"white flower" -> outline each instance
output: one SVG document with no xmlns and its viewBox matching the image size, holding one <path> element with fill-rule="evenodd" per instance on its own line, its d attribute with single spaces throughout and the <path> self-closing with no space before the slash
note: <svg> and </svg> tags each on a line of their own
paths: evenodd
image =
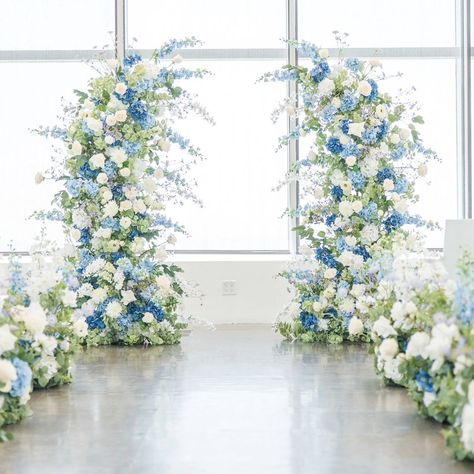
<svg viewBox="0 0 474 474">
<path fill-rule="evenodd" d="M 427 175 L 428 171 L 428 169 L 427 165 L 423 163 L 424 164 L 420 164 L 418 168 L 418 172 L 419 176 L 423 177 Z"/>
<path fill-rule="evenodd" d="M 360 201 L 354 201 L 352 204 L 352 208 L 355 213 L 359 213 L 362 210 L 363 206 L 362 202 Z"/>
<path fill-rule="evenodd" d="M 376 116 L 381 119 L 385 118 L 387 115 L 387 110 L 385 106 L 386 105 L 379 104 L 376 108 Z"/>
<path fill-rule="evenodd" d="M 104 207 L 103 212 L 104 210 L 104 215 L 107 217 L 113 217 L 118 213 L 119 209 L 117 203 L 114 201 L 109 201 Z"/>
<path fill-rule="evenodd" d="M 106 289 L 102 288 L 97 288 L 92 291 L 92 298 L 91 298 L 94 303 L 99 304 L 106 300 L 108 295 Z"/>
<path fill-rule="evenodd" d="M 87 127 L 95 133 L 95 135 L 100 135 L 103 131 L 103 126 L 101 121 L 96 119 L 92 117 L 88 117 L 87 119 L 86 117 L 86 123 Z"/>
<path fill-rule="evenodd" d="M 145 312 L 142 318 L 142 320 L 143 322 L 148 324 L 152 323 L 155 319 L 152 313 L 148 312 Z"/>
<path fill-rule="evenodd" d="M 124 95 L 127 90 L 127 86 L 125 83 L 119 82 L 121 83 L 117 83 L 115 87 L 115 92 L 120 95 Z"/>
<path fill-rule="evenodd" d="M 394 188 L 394 184 L 393 180 L 389 179 L 385 179 L 383 183 L 383 187 L 385 191 L 392 191 Z"/>
<path fill-rule="evenodd" d="M 124 150 L 121 148 L 117 147 L 113 147 L 108 150 L 109 155 L 112 161 L 117 164 L 118 167 L 122 167 L 124 162 L 127 161 L 128 157 Z"/>
<path fill-rule="evenodd" d="M 173 63 L 178 64 L 183 62 L 183 57 L 181 55 L 177 54 L 175 55 L 174 55 L 172 59 Z"/>
<path fill-rule="evenodd" d="M 396 357 L 385 361 L 383 369 L 384 373 L 387 378 L 392 380 L 397 383 L 401 381 L 403 375 L 399 371 L 399 367 L 402 360 L 400 354 Z"/>
<path fill-rule="evenodd" d="M 81 143 L 76 140 L 75 139 L 71 145 L 69 152 L 72 157 L 82 154 L 82 147 Z"/>
<path fill-rule="evenodd" d="M 363 284 L 354 284 L 350 292 L 354 297 L 358 298 L 363 296 L 365 292 L 366 288 L 367 287 Z"/>
<path fill-rule="evenodd" d="M 364 80 L 360 82 L 357 89 L 360 94 L 367 97 L 368 96 L 371 94 L 372 88 L 369 82 L 365 80 Z"/>
<path fill-rule="evenodd" d="M 65 306 L 73 308 L 76 307 L 77 303 L 76 298 L 77 297 L 75 292 L 70 290 L 64 290 L 64 292 L 62 298 L 62 302 Z"/>
<path fill-rule="evenodd" d="M 393 335 L 397 335 L 396 331 L 392 326 L 389 320 L 383 316 L 381 316 L 374 324 L 372 329 L 375 334 L 381 337 L 386 338 Z"/>
<path fill-rule="evenodd" d="M 129 200 L 125 200 L 120 203 L 120 210 L 122 211 L 126 211 L 132 209 L 133 205 L 131 201 Z"/>
<path fill-rule="evenodd" d="M 365 225 L 361 232 L 361 237 L 362 243 L 367 244 L 371 244 L 377 240 L 379 236 L 379 232 L 377 226 L 373 225 L 374 224 Z"/>
<path fill-rule="evenodd" d="M 119 110 L 115 112 L 115 118 L 117 122 L 125 122 L 127 118 L 127 111 L 125 110 Z"/>
<path fill-rule="evenodd" d="M 337 274 L 337 270 L 334 268 L 327 268 L 324 273 L 324 278 L 328 279 L 332 279 L 335 278 L 336 274 Z"/>
<path fill-rule="evenodd" d="M 340 304 L 340 308 L 343 312 L 347 313 L 351 313 L 354 311 L 355 305 L 354 300 L 351 298 L 345 298 Z"/>
<path fill-rule="evenodd" d="M 420 356 L 424 358 L 426 355 L 426 349 L 430 341 L 430 337 L 427 333 L 423 332 L 415 332 L 411 337 L 407 345 L 406 351 L 406 357 L 409 358 Z"/>
<path fill-rule="evenodd" d="M 81 232 L 79 229 L 75 228 L 73 228 L 70 232 L 70 234 L 71 238 L 75 241 L 79 241 L 79 240 L 81 237 Z"/>
<path fill-rule="evenodd" d="M 171 287 L 171 280 L 165 275 L 161 275 L 157 277 L 156 282 L 160 288 L 161 288 L 164 290 L 169 290 Z"/>
<path fill-rule="evenodd" d="M 461 420 L 461 429 L 462 433 L 461 436 L 461 440 L 466 450 L 472 452 L 474 451 L 474 403 L 469 403 L 464 406 L 462 413 Z"/>
<path fill-rule="evenodd" d="M 312 306 L 313 310 L 317 313 L 321 311 L 323 308 L 323 304 L 319 301 L 315 301 Z"/>
<path fill-rule="evenodd" d="M 72 221 L 75 226 L 80 229 L 84 229 L 90 227 L 91 225 L 91 220 L 89 216 L 82 210 L 78 209 L 73 211 L 72 216 Z"/>
<path fill-rule="evenodd" d="M 4 359 L 0 359 L 0 383 L 3 384 L 3 387 L 0 387 L 0 391 L 6 393 L 10 392 L 12 387 L 12 383 L 17 377 L 17 373 L 15 368 L 13 364 L 8 360 Z"/>
<path fill-rule="evenodd" d="M 79 337 L 84 337 L 87 335 L 88 331 L 88 327 L 87 323 L 84 318 L 83 318 L 75 321 L 74 320 L 73 327 L 74 333 Z"/>
<path fill-rule="evenodd" d="M 399 350 L 398 346 L 398 342 L 393 338 L 388 338 L 383 340 L 379 348 L 379 352 L 383 360 L 387 361 L 395 357 L 397 354 Z"/>
<path fill-rule="evenodd" d="M 344 201 L 346 200 L 339 202 L 339 212 L 345 217 L 350 217 L 354 212 L 352 204 L 350 201 Z"/>
<path fill-rule="evenodd" d="M 351 167 L 355 165 L 357 160 L 355 156 L 348 156 L 350 157 L 346 158 L 346 162 L 347 166 Z"/>
<path fill-rule="evenodd" d="M 448 325 L 444 323 L 434 325 L 431 335 L 431 339 L 426 348 L 426 352 L 427 356 L 435 361 L 434 367 L 438 367 L 442 364 L 444 357 L 450 353 L 453 340 L 457 340 L 459 337 L 459 332 L 458 327 L 454 324 Z"/>
<path fill-rule="evenodd" d="M 115 115 L 108 115 L 106 118 L 106 123 L 108 126 L 112 126 L 116 125 L 117 121 Z M 106 141 L 109 136 L 108 136 L 105 139 Z M 113 144 L 113 139 L 112 142 Z"/>
<path fill-rule="evenodd" d="M 126 306 L 130 303 L 136 300 L 136 298 L 134 292 L 131 290 L 124 290 L 121 292 L 122 298 L 122 303 Z"/>
<path fill-rule="evenodd" d="M 341 102 L 340 98 L 336 97 L 334 97 L 331 102 L 331 103 L 335 108 L 339 108 L 341 106 Z"/>
<path fill-rule="evenodd" d="M 350 321 L 348 326 L 348 330 L 350 335 L 357 335 L 362 333 L 364 329 L 364 325 L 360 319 L 356 317 L 352 317 Z"/>
<path fill-rule="evenodd" d="M 354 135 L 358 137 L 361 137 L 365 127 L 363 122 L 358 122 L 360 123 L 350 123 L 349 126 L 349 134 Z"/>
<path fill-rule="evenodd" d="M 112 318 L 115 319 L 120 315 L 123 309 L 122 305 L 117 301 L 110 301 L 112 302 L 108 303 L 105 310 L 107 315 Z"/>
<path fill-rule="evenodd" d="M 128 229 L 130 226 L 132 221 L 131 220 L 129 217 L 122 217 L 120 220 L 120 226 L 125 229 Z"/>
<path fill-rule="evenodd" d="M 167 242 L 171 245 L 175 245 L 177 241 L 177 237 L 173 234 L 170 234 L 167 238 Z"/>
<path fill-rule="evenodd" d="M 102 185 L 106 184 L 108 181 L 108 175 L 102 172 L 98 174 L 96 178 L 97 183 L 101 184 Z"/>
<path fill-rule="evenodd" d="M 133 202 L 133 210 L 138 213 L 142 213 L 146 212 L 146 206 L 143 200 L 139 199 Z"/>
<path fill-rule="evenodd" d="M 35 174 L 35 184 L 41 184 L 44 180 L 45 179 L 43 175 L 39 172 Z"/>
<path fill-rule="evenodd" d="M 402 128 L 404 129 L 400 129 L 399 132 L 400 137 L 404 140 L 406 140 L 410 139 L 411 135 L 411 131 L 408 129 Z"/>
<path fill-rule="evenodd" d="M 10 351 L 14 349 L 17 338 L 12 334 L 8 325 L 4 324 L 4 325 L 0 326 L 0 355 L 5 352 Z"/>
<path fill-rule="evenodd" d="M 323 189 L 318 187 L 314 191 L 314 196 L 316 199 L 320 199 L 324 197 L 324 193 Z"/>
<path fill-rule="evenodd" d="M 369 60 L 369 64 L 373 67 L 381 67 L 382 64 L 380 60 L 376 58 L 374 58 Z"/>
<path fill-rule="evenodd" d="M 164 139 L 160 139 L 158 142 L 158 144 L 161 150 L 165 152 L 169 152 L 171 147 L 171 143 Z"/>
<path fill-rule="evenodd" d="M 33 334 L 42 333 L 47 325 L 47 317 L 41 305 L 37 302 L 32 302 L 29 307 L 15 307 L 14 314 L 14 319 L 17 321 L 22 321 L 27 329 L 29 331 Z"/>
<path fill-rule="evenodd" d="M 119 174 L 123 177 L 129 177 L 131 173 L 129 168 L 122 168 L 119 172 Z"/>
<path fill-rule="evenodd" d="M 397 134 L 395 133 L 390 136 L 390 142 L 393 144 L 398 144 L 400 141 L 400 136 Z"/>
<path fill-rule="evenodd" d="M 107 145 L 110 145 L 115 142 L 115 138 L 112 136 L 111 135 L 107 135 L 104 140 Z"/>
<path fill-rule="evenodd" d="M 164 173 L 162 169 L 159 168 L 155 170 L 154 174 L 153 174 L 155 178 L 159 180 L 160 179 L 164 177 Z"/>
<path fill-rule="evenodd" d="M 356 245 L 357 241 L 357 239 L 353 236 L 346 236 L 345 239 L 346 243 L 350 246 L 352 247 Z"/>
<path fill-rule="evenodd" d="M 104 167 L 106 158 L 105 157 L 102 153 L 98 153 L 91 156 L 92 157 L 88 160 L 92 168 L 96 169 L 97 168 L 102 168 Z"/>
<path fill-rule="evenodd" d="M 323 331 L 329 330 L 328 329 L 329 325 L 328 321 L 324 319 L 320 319 L 318 322 L 318 328 Z"/>
<path fill-rule="evenodd" d="M 335 88 L 335 86 L 334 81 L 328 78 L 324 78 L 319 84 L 319 86 L 318 90 L 323 96 L 330 95 L 331 95 Z"/>
<path fill-rule="evenodd" d="M 321 48 L 323 49 L 319 49 L 319 56 L 323 59 L 325 59 L 329 57 L 329 50 L 325 48 Z"/>
</svg>

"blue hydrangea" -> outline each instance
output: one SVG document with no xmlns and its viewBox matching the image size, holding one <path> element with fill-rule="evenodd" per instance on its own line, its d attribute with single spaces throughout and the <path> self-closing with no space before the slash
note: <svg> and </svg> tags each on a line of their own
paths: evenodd
<svg viewBox="0 0 474 474">
<path fill-rule="evenodd" d="M 378 210 L 377 204 L 373 202 L 369 202 L 366 206 L 363 207 L 359 214 L 365 221 L 369 222 L 375 218 L 377 216 Z"/>
<path fill-rule="evenodd" d="M 339 237 L 336 241 L 336 249 L 340 252 L 342 252 L 349 249 L 350 248 L 346 241 L 343 237 Z"/>
<path fill-rule="evenodd" d="M 317 328 L 318 324 L 318 320 L 316 316 L 312 314 L 305 311 L 300 312 L 300 320 L 305 330 L 310 331 L 308 330 L 315 331 Z"/>
<path fill-rule="evenodd" d="M 108 177 L 110 179 L 114 178 L 116 176 L 118 169 L 118 167 L 116 163 L 110 160 L 108 160 L 103 168 L 105 173 Z"/>
<path fill-rule="evenodd" d="M 87 194 L 91 197 L 95 197 L 99 192 L 99 186 L 96 182 L 90 181 L 88 181 L 84 183 L 84 189 Z"/>
<path fill-rule="evenodd" d="M 350 171 L 348 174 L 349 178 L 351 181 L 353 188 L 358 191 L 364 189 L 367 183 L 367 179 L 361 172 L 357 171 Z"/>
<path fill-rule="evenodd" d="M 351 122 L 349 119 L 343 119 L 340 123 L 340 127 L 341 131 L 345 134 L 348 134 L 349 132 L 349 126 Z"/>
<path fill-rule="evenodd" d="M 133 119 L 138 123 L 139 123 L 142 128 L 147 129 L 152 127 L 155 123 L 153 116 L 149 113 L 147 108 L 144 102 L 140 100 L 137 100 L 129 106 L 128 112 Z"/>
<path fill-rule="evenodd" d="M 378 97 L 378 86 L 376 82 L 372 79 L 368 79 L 368 81 L 371 86 L 371 92 L 367 98 L 368 101 L 371 102 L 375 101 Z"/>
<path fill-rule="evenodd" d="M 122 269 L 123 272 L 127 273 L 132 271 L 133 267 L 132 263 L 131 262 L 127 257 L 124 257 L 117 260 L 117 264 L 120 269 Z"/>
<path fill-rule="evenodd" d="M 326 217 L 325 222 L 327 226 L 332 226 L 334 223 L 336 219 L 336 215 L 335 214 L 331 214 Z"/>
<path fill-rule="evenodd" d="M 89 329 L 92 330 L 97 329 L 102 330 L 106 327 L 105 323 L 101 314 L 97 314 L 97 310 L 95 310 L 93 315 L 87 317 L 86 320 Z"/>
<path fill-rule="evenodd" d="M 400 178 L 396 180 L 394 188 L 394 191 L 399 194 L 404 194 L 408 191 L 409 185 L 409 183 L 407 179 L 403 178 Z"/>
<path fill-rule="evenodd" d="M 354 143 L 350 143 L 346 145 L 345 144 L 343 150 L 341 153 L 341 157 L 346 158 L 350 156 L 359 157 L 361 156 L 361 151 L 358 146 Z"/>
<path fill-rule="evenodd" d="M 363 257 L 364 261 L 366 261 L 370 258 L 370 254 L 365 247 L 361 246 L 360 246 L 353 248 L 353 253 L 357 255 L 359 255 Z"/>
<path fill-rule="evenodd" d="M 433 381 L 431 376 L 426 370 L 422 369 L 416 374 L 415 378 L 417 386 L 424 392 L 432 393 L 434 392 Z"/>
<path fill-rule="evenodd" d="M 390 233 L 394 230 L 398 229 L 404 225 L 406 223 L 403 215 L 396 211 L 395 211 L 384 221 L 383 222 L 385 229 L 388 233 Z"/>
<path fill-rule="evenodd" d="M 123 147 L 127 155 L 135 155 L 140 151 L 141 145 L 140 143 L 135 143 L 126 141 L 123 143 Z"/>
<path fill-rule="evenodd" d="M 327 150 L 331 153 L 336 155 L 341 153 L 343 150 L 343 146 L 338 138 L 334 137 L 330 137 L 326 145 Z"/>
<path fill-rule="evenodd" d="M 66 189 L 69 194 L 74 198 L 77 198 L 80 194 L 82 188 L 82 184 L 81 180 L 75 179 L 71 179 L 66 182 Z"/>
<path fill-rule="evenodd" d="M 91 235 L 89 229 L 82 229 L 81 231 L 81 235 L 79 241 L 82 245 L 87 245 L 89 244 L 91 239 Z"/>
<path fill-rule="evenodd" d="M 343 95 L 341 99 L 341 104 L 340 108 L 342 112 L 349 112 L 353 110 L 357 107 L 358 103 L 358 100 L 353 93 L 347 90 L 346 90 Z"/>
<path fill-rule="evenodd" d="M 333 186 L 331 190 L 331 193 L 337 202 L 340 202 L 342 199 L 343 195 L 343 191 L 341 187 L 339 186 Z"/>
<path fill-rule="evenodd" d="M 104 219 L 102 223 L 102 227 L 109 229 L 111 229 L 113 231 L 119 231 L 120 229 L 120 224 L 118 219 L 115 219 L 111 217 L 108 217 Z"/>
<path fill-rule="evenodd" d="M 93 170 L 90 166 L 88 162 L 86 162 L 80 167 L 79 172 L 80 176 L 86 179 L 87 180 L 95 180 L 100 171 L 96 170 Z"/>
<path fill-rule="evenodd" d="M 332 268 L 336 268 L 337 266 L 337 262 L 328 249 L 327 249 L 323 247 L 320 247 L 315 250 L 315 258 L 327 266 Z"/>
<path fill-rule="evenodd" d="M 11 396 L 16 397 L 21 397 L 26 396 L 29 392 L 31 387 L 32 379 L 32 372 L 30 367 L 28 363 L 24 361 L 17 358 L 15 358 L 11 361 L 16 370 L 17 377 L 12 383 L 12 387 L 10 393 Z"/>
<path fill-rule="evenodd" d="M 322 120 L 328 123 L 332 122 L 337 112 L 337 109 L 333 106 L 332 105 L 328 105 L 323 109 L 322 114 Z"/>
<path fill-rule="evenodd" d="M 360 63 L 359 59 L 355 58 L 347 58 L 345 62 L 345 66 L 350 70 L 355 73 L 359 71 L 361 63 Z"/>
<path fill-rule="evenodd" d="M 378 171 L 377 176 L 377 180 L 381 185 L 386 179 L 390 180 L 395 181 L 395 174 L 393 170 L 387 167 L 384 168 Z"/>
<path fill-rule="evenodd" d="M 397 161 L 401 159 L 405 156 L 407 151 L 406 147 L 402 144 L 398 144 L 392 151 L 390 156 L 392 160 Z"/>
<path fill-rule="evenodd" d="M 328 77 L 331 71 L 329 65 L 327 61 L 323 60 L 316 64 L 314 68 L 310 71 L 310 75 L 314 82 L 318 83 L 320 82 L 327 77 Z"/>
</svg>

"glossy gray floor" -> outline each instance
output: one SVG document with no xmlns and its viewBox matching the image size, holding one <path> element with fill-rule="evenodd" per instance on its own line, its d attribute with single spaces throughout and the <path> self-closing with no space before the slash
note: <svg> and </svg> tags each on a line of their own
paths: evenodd
<svg viewBox="0 0 474 474">
<path fill-rule="evenodd" d="M 78 357 L 75 383 L 68 387 L 35 393 L 32 402 L 34 416 L 13 429 L 16 441 L 0 446 L 0 470 L 1 474 L 52 473 L 264 474 L 291 473 L 452 473 L 473 472 L 474 465 L 454 463 L 446 454 L 438 426 L 417 416 L 412 404 L 402 389 L 384 388 L 374 374 L 371 358 L 364 347 L 293 345 L 281 341 L 268 326 L 227 326 L 213 331 L 198 329 L 184 339 L 181 346 L 158 348 L 101 348 L 89 350 Z"/>
</svg>

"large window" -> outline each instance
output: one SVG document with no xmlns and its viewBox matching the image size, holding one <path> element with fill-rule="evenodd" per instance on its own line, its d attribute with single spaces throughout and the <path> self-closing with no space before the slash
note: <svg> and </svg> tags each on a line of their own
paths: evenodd
<svg viewBox="0 0 474 474">
<path fill-rule="evenodd" d="M 201 148 L 207 160 L 197 165 L 193 172 L 198 184 L 197 192 L 203 203 L 202 209 L 191 203 L 169 211 L 188 229 L 190 237 L 181 237 L 178 246 L 179 251 L 232 252 L 296 252 L 297 244 L 289 229 L 296 223 L 282 216 L 284 210 L 297 202 L 296 187 L 274 191 L 290 163 L 305 153 L 306 144 L 276 153 L 277 137 L 287 131 L 286 117 L 275 125 L 270 122 L 270 113 L 284 95 L 292 92 L 283 84 L 256 84 L 255 80 L 265 71 L 275 69 L 288 61 L 304 63 L 305 57 L 298 58 L 281 40 L 289 36 L 304 39 L 325 47 L 335 47 L 332 30 L 347 31 L 349 44 L 345 54 L 364 57 L 381 56 L 388 73 L 402 72 L 402 77 L 386 81 L 386 90 L 415 86 L 414 96 L 420 104 L 425 123 L 423 132 L 425 143 L 437 151 L 442 161 L 430 169 L 431 186 L 419 185 L 418 213 L 443 225 L 446 218 L 471 217 L 470 133 L 470 74 L 468 1 L 428 0 L 401 0 L 397 2 L 374 0 L 320 2 L 312 0 L 82 0 L 3 0 L 0 22 L 0 70 L 3 94 L 1 125 L 2 135 L 2 189 L 0 207 L 3 225 L 0 241 L 0 251 L 6 251 L 10 240 L 19 251 L 28 250 L 39 227 L 27 219 L 35 210 L 47 208 L 55 189 L 53 185 L 34 187 L 35 172 L 50 166 L 51 145 L 29 131 L 40 125 L 54 125 L 61 110 L 61 98 L 72 99 L 73 89 L 82 87 L 93 72 L 84 62 L 101 54 L 110 57 L 132 47 L 145 55 L 168 39 L 195 36 L 205 42 L 201 48 L 181 52 L 189 65 L 207 68 L 215 74 L 207 79 L 187 83 L 217 120 L 214 127 L 192 118 L 183 123 L 180 131 Z M 443 233 L 442 229 L 429 235 L 429 247 L 442 247 Z M 60 239 L 60 229 L 52 227 L 53 237 Z"/>
</svg>

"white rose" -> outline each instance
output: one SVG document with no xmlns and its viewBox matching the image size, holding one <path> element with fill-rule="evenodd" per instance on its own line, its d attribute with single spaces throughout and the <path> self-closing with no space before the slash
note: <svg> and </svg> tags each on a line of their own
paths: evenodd
<svg viewBox="0 0 474 474">
<path fill-rule="evenodd" d="M 115 92 L 120 95 L 124 95 L 127 90 L 127 86 L 125 83 L 119 82 L 121 83 L 117 83 L 115 87 Z"/>
<path fill-rule="evenodd" d="M 338 97 L 334 97 L 331 102 L 331 103 L 335 108 L 339 108 L 341 105 L 341 101 Z"/>
<path fill-rule="evenodd" d="M 86 118 L 86 124 L 89 129 L 93 131 L 96 135 L 100 135 L 103 131 L 103 127 L 101 121 L 91 117 Z"/>
<path fill-rule="evenodd" d="M 360 82 L 357 89 L 360 94 L 367 97 L 368 96 L 371 94 L 372 88 L 369 82 L 364 80 Z"/>
<path fill-rule="evenodd" d="M 124 162 L 127 161 L 128 157 L 124 150 L 121 148 L 117 147 L 113 147 L 108 150 L 109 155 L 112 161 L 117 164 L 118 167 L 122 167 Z"/>
<path fill-rule="evenodd" d="M 125 200 L 120 203 L 120 210 L 122 211 L 126 211 L 132 209 L 133 206 L 131 201 L 129 200 Z"/>
<path fill-rule="evenodd" d="M 406 140 L 410 139 L 411 135 L 411 131 L 408 129 L 400 129 L 399 132 L 400 137 L 404 140 Z"/>
<path fill-rule="evenodd" d="M 75 334 L 79 337 L 84 337 L 87 335 L 88 331 L 88 325 L 84 318 L 76 320 L 73 324 L 73 329 Z"/>
<path fill-rule="evenodd" d="M 383 340 L 379 348 L 379 352 L 383 360 L 387 361 L 395 357 L 399 350 L 397 341 L 393 338 L 389 338 Z"/>
<path fill-rule="evenodd" d="M 76 140 L 74 140 L 70 148 L 70 155 L 72 156 L 76 156 L 81 154 L 82 152 L 82 145 Z"/>
<path fill-rule="evenodd" d="M 395 133 L 390 136 L 390 142 L 393 144 L 398 144 L 400 141 L 400 137 L 399 135 Z"/>
<path fill-rule="evenodd" d="M 376 108 L 376 116 L 381 119 L 384 119 L 387 115 L 387 110 L 385 106 L 381 104 L 378 104 Z"/>
<path fill-rule="evenodd" d="M 106 306 L 106 310 L 105 310 L 107 315 L 112 318 L 115 319 L 122 313 L 123 308 L 119 301 L 112 301 Z"/>
<path fill-rule="evenodd" d="M 115 142 L 115 140 L 113 136 L 109 135 L 107 135 L 104 140 L 106 144 L 110 145 Z"/>
<path fill-rule="evenodd" d="M 81 232 L 79 229 L 75 228 L 74 228 L 70 231 L 70 235 L 73 240 L 77 242 L 81 237 Z"/>
<path fill-rule="evenodd" d="M 125 122 L 127 118 L 127 111 L 125 110 L 119 110 L 115 112 L 115 118 L 117 122 Z"/>
<path fill-rule="evenodd" d="M 122 217 L 120 220 L 120 226 L 125 229 L 128 229 L 130 226 L 132 221 L 131 220 L 129 217 Z"/>
<path fill-rule="evenodd" d="M 160 139 L 158 142 L 158 144 L 161 150 L 165 152 L 169 152 L 171 147 L 171 143 L 164 139 Z"/>
<path fill-rule="evenodd" d="M 125 306 L 126 306 L 130 303 L 136 300 L 136 298 L 134 292 L 131 290 L 123 290 L 121 293 L 122 297 L 122 301 Z"/>
<path fill-rule="evenodd" d="M 101 184 L 102 185 L 106 184 L 108 181 L 108 175 L 102 172 L 98 174 L 96 178 L 97 183 Z"/>
<path fill-rule="evenodd" d="M 103 288 L 97 288 L 92 291 L 91 298 L 94 303 L 99 304 L 106 300 L 108 295 L 107 296 L 107 291 Z"/>
<path fill-rule="evenodd" d="M 361 236 L 362 242 L 366 244 L 370 244 L 374 242 L 378 239 L 379 235 L 378 228 L 374 225 L 370 224 L 365 226 L 364 227 L 361 232 Z"/>
<path fill-rule="evenodd" d="M 357 239 L 353 236 L 348 236 L 344 238 L 346 239 L 345 240 L 348 245 L 352 247 L 356 245 L 357 241 Z"/>
<path fill-rule="evenodd" d="M 35 174 L 35 184 L 41 184 L 44 180 L 45 179 L 43 175 L 39 172 Z"/>
<path fill-rule="evenodd" d="M 163 170 L 159 168 L 157 169 L 156 169 L 154 173 L 154 177 L 159 180 L 159 179 L 163 178 L 164 174 Z"/>
<path fill-rule="evenodd" d="M 335 86 L 334 81 L 328 78 L 324 78 L 319 84 L 319 86 L 318 90 L 323 96 L 330 95 L 331 95 L 335 88 Z"/>
<path fill-rule="evenodd" d="M 363 296 L 365 292 L 366 288 L 367 287 L 363 284 L 354 284 L 350 292 L 354 297 L 358 298 Z"/>
<path fill-rule="evenodd" d="M 142 318 L 142 320 L 143 322 L 148 324 L 152 323 L 155 319 L 152 313 L 148 312 L 145 312 Z"/>
<path fill-rule="evenodd" d="M 354 300 L 350 298 L 345 298 L 340 304 L 340 308 L 343 312 L 348 313 L 352 313 L 354 310 L 355 305 Z"/>
<path fill-rule="evenodd" d="M 169 290 L 171 287 L 171 280 L 165 275 L 160 275 L 156 280 L 158 286 L 165 290 Z"/>
<path fill-rule="evenodd" d="M 323 48 L 319 50 L 319 56 L 323 59 L 325 59 L 329 57 L 329 50 L 325 48 Z"/>
<path fill-rule="evenodd" d="M 113 195 L 110 189 L 106 187 L 102 187 L 100 191 L 103 201 L 105 202 L 109 201 L 113 199 Z"/>
<path fill-rule="evenodd" d="M 13 364 L 8 360 L 4 359 L 0 359 L 0 382 L 3 386 L 0 391 L 6 393 L 10 392 L 12 386 L 12 382 L 17 378 L 17 373 L 15 368 Z"/>
<path fill-rule="evenodd" d="M 129 168 L 124 168 L 120 169 L 119 173 L 121 176 L 126 178 L 130 176 L 131 173 Z"/>
<path fill-rule="evenodd" d="M 115 115 L 108 115 L 106 118 L 106 123 L 108 126 L 112 126 L 116 125 L 117 121 Z"/>
<path fill-rule="evenodd" d="M 350 335 L 357 335 L 362 333 L 364 329 L 364 325 L 360 319 L 356 317 L 352 317 L 349 323 L 348 330 Z"/>
<path fill-rule="evenodd" d="M 43 333 L 45 328 L 47 324 L 47 317 L 41 305 L 37 302 L 32 302 L 29 307 L 16 307 L 14 313 L 14 318 L 15 320 L 24 322 L 27 329 L 33 334 Z"/>
<path fill-rule="evenodd" d="M 386 317 L 382 316 L 374 323 L 374 324 L 372 329 L 375 334 L 381 337 L 386 338 L 393 335 L 397 335 L 396 331 L 392 326 L 390 322 Z"/>
<path fill-rule="evenodd" d="M 98 153 L 91 156 L 92 157 L 88 160 L 92 168 L 96 169 L 97 168 L 102 168 L 104 167 L 106 158 L 105 157 L 102 153 Z"/>
<path fill-rule="evenodd" d="M 8 325 L 4 324 L 3 326 L 0 326 L 0 355 L 5 352 L 10 351 L 14 349 L 17 338 L 12 334 Z"/>
<path fill-rule="evenodd" d="M 76 307 L 77 303 L 76 298 L 77 296 L 75 292 L 70 290 L 65 290 L 62 297 L 62 302 L 65 306 L 73 308 Z"/>
<path fill-rule="evenodd" d="M 362 210 L 363 206 L 362 202 L 360 201 L 354 201 L 352 204 L 352 208 L 355 213 L 359 213 Z"/>
<path fill-rule="evenodd" d="M 349 217 L 353 214 L 354 210 L 353 211 L 352 203 L 348 201 L 341 201 L 339 204 L 339 212 L 345 217 Z"/>
<path fill-rule="evenodd" d="M 333 268 L 329 268 L 325 270 L 324 274 L 324 278 L 328 279 L 332 279 L 335 278 L 336 274 L 337 274 L 337 270 Z"/>
<path fill-rule="evenodd" d="M 388 192 L 393 190 L 394 188 L 394 184 L 393 180 L 389 179 L 385 179 L 383 183 L 383 189 Z"/>
<path fill-rule="evenodd" d="M 365 127 L 363 122 L 359 122 L 361 123 L 350 123 L 349 126 L 349 133 L 350 135 L 354 135 L 358 137 L 361 137 Z"/>
<path fill-rule="evenodd" d="M 109 201 L 104 207 L 103 211 L 105 216 L 108 217 L 113 217 L 118 213 L 119 209 L 117 203 L 114 201 Z"/>
<path fill-rule="evenodd" d="M 353 156 L 348 156 L 350 157 L 346 158 L 346 162 L 347 166 L 351 167 L 355 165 L 356 163 L 356 158 Z"/>
<path fill-rule="evenodd" d="M 143 200 L 139 199 L 133 202 L 133 210 L 137 213 L 142 213 L 146 212 L 146 206 Z"/>
<path fill-rule="evenodd" d="M 420 164 L 418 168 L 418 172 L 419 176 L 424 177 L 426 176 L 428 172 L 428 168 L 426 164 L 422 163 L 424 164 Z"/>
<path fill-rule="evenodd" d="M 350 143 L 350 138 L 348 136 L 344 135 L 341 135 L 339 139 L 341 144 L 344 145 L 346 145 Z"/>
<path fill-rule="evenodd" d="M 430 338 L 428 334 L 424 332 L 415 332 L 411 337 L 407 345 L 406 351 L 406 357 L 409 358 L 420 356 L 424 358 L 426 355 L 426 348 L 430 342 Z"/>
</svg>

